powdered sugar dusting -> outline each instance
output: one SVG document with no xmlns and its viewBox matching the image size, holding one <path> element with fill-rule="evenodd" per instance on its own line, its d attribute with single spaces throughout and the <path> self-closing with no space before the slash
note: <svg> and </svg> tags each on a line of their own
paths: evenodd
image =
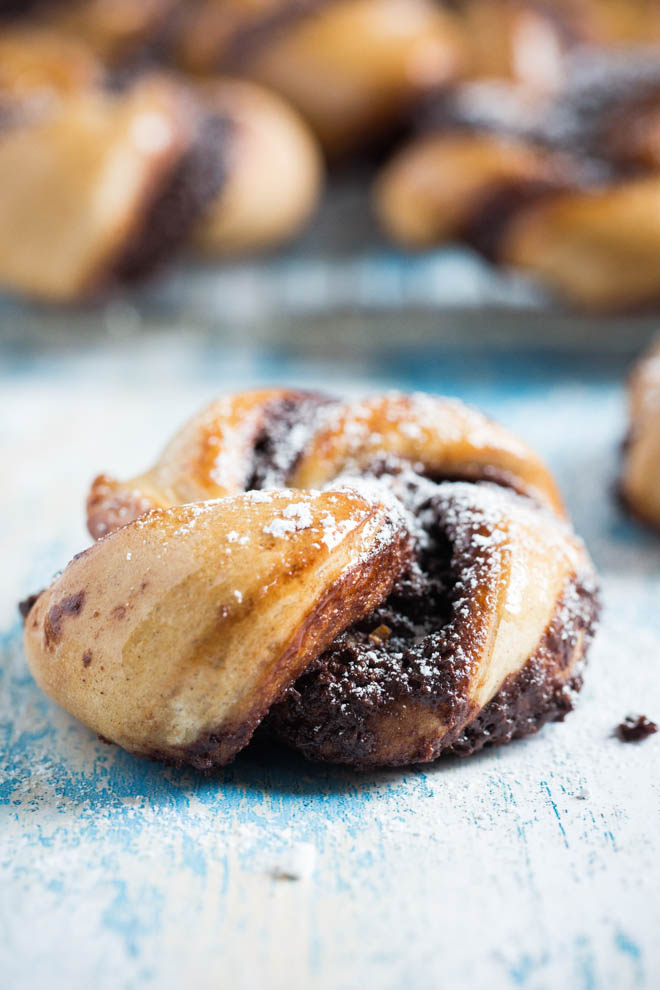
<svg viewBox="0 0 660 990">
<path fill-rule="evenodd" d="M 389 487 L 408 518 L 417 550 L 409 569 L 400 576 L 390 597 L 369 616 L 341 635 L 312 671 L 297 686 L 297 695 L 281 706 L 277 715 L 278 732 L 312 756 L 360 762 L 364 757 L 359 747 L 371 745 L 370 717 L 407 701 L 428 705 L 439 714 L 438 746 L 442 746 L 442 725 L 460 724 L 471 713 L 471 700 L 501 622 L 522 612 L 531 594 L 546 597 L 550 608 L 557 608 L 556 595 L 564 593 L 552 624 L 571 657 L 593 625 L 595 587 L 589 563 L 567 526 L 526 498 L 491 484 L 458 482 L 434 483 L 407 470 L 365 484 Z M 552 679 L 557 658 L 550 656 L 547 677 Z M 545 632 L 543 617 L 537 631 L 539 643 Z M 502 604 L 500 588 L 505 581 L 506 598 Z M 575 675 L 579 674 L 581 654 L 575 662 Z"/>
<path fill-rule="evenodd" d="M 305 530 L 311 527 L 313 522 L 312 512 L 308 503 L 298 502 L 284 506 L 281 516 L 273 520 L 263 527 L 263 532 L 277 537 L 282 537 L 288 534 Z"/>
</svg>

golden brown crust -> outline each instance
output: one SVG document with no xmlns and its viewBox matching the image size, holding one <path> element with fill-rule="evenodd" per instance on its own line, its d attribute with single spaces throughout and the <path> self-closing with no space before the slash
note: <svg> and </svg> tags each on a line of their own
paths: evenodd
<svg viewBox="0 0 660 990">
<path fill-rule="evenodd" d="M 129 482 L 119 482 L 104 474 L 94 480 L 87 502 L 88 528 L 93 538 L 98 538 L 135 519 L 147 508 L 166 507 L 200 500 L 220 498 L 245 491 L 252 470 L 255 446 L 271 411 L 286 401 L 295 400 L 302 394 L 284 389 L 260 389 L 217 400 L 182 428 L 169 443 L 154 468 Z"/>
<path fill-rule="evenodd" d="M 560 495 L 547 468 L 529 447 L 478 411 L 458 401 L 421 394 L 390 393 L 384 396 L 343 404 L 331 410 L 304 450 L 289 483 L 294 487 L 319 487 L 346 472 L 363 472 L 384 457 L 393 457 L 411 465 L 421 465 L 424 474 L 434 478 L 457 478 L 475 481 L 492 480 L 509 486 L 561 514 L 563 509 Z"/>
<path fill-rule="evenodd" d="M 300 445 L 293 463 L 279 484 L 302 489 L 322 488 L 344 473 L 361 475 L 389 457 L 419 467 L 429 476 L 494 481 L 512 488 L 559 513 L 563 513 L 561 499 L 551 475 L 539 458 L 512 434 L 459 401 L 428 396 L 391 394 L 355 402 L 319 404 L 306 418 L 304 429 L 297 431 Z M 253 466 L 255 445 L 270 416 L 287 403 L 306 402 L 305 393 L 277 389 L 243 393 L 218 400 L 191 420 L 172 440 L 155 466 L 145 474 L 124 483 L 102 476 L 94 482 L 88 501 L 88 528 L 95 538 L 138 516 L 142 504 L 162 507 L 244 491 Z"/>
<path fill-rule="evenodd" d="M 302 118 L 278 96 L 255 84 L 244 80 L 222 78 L 200 84 L 198 91 L 206 106 L 229 120 L 227 177 L 216 200 L 207 209 L 195 232 L 195 244 L 207 255 L 233 256 L 264 250 L 280 244 L 296 235 L 308 220 L 317 203 L 321 189 L 322 173 L 321 153 L 316 139 Z"/>
<path fill-rule="evenodd" d="M 31 670 L 44 690 L 94 730 L 129 750 L 201 766 L 227 762 L 247 741 L 270 706 L 317 655 L 349 624 L 373 609 L 389 591 L 409 552 L 403 516 L 362 495 L 345 490 L 313 495 L 298 492 L 250 493 L 221 500 L 153 512 L 100 541 L 76 559 L 36 601 L 25 622 L 25 648 Z"/>
<path fill-rule="evenodd" d="M 71 95 L 42 117 L 0 134 L 0 182 L 4 191 L 0 204 L 0 283 L 7 288 L 47 300 L 64 302 L 84 296 L 111 279 L 130 246 L 140 237 L 153 204 L 162 196 L 196 141 L 200 124 L 199 112 L 186 89 L 162 76 L 149 76 L 122 95 L 89 90 Z"/>
</svg>

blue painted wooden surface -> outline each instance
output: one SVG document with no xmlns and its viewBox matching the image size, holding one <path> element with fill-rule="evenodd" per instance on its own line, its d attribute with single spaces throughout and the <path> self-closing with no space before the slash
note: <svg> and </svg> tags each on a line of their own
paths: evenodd
<svg viewBox="0 0 660 990">
<path fill-rule="evenodd" d="M 626 747 L 611 736 L 615 725 L 632 710 L 660 718 L 660 541 L 622 516 L 612 493 L 624 420 L 622 383 L 625 364 L 589 353 L 561 356 L 550 349 L 470 353 L 438 347 L 340 362 L 304 360 L 280 349 L 224 349 L 211 336 L 167 334 L 59 348 L 6 347 L 0 383 L 0 454 L 4 463 L 0 627 L 0 986 L 4 989 L 225 987 L 424 988 L 653 988 L 660 985 L 659 737 Z M 563 725 L 550 726 L 538 737 L 463 762 L 454 760 L 415 770 L 364 775 L 313 765 L 281 752 L 251 750 L 214 778 L 161 768 L 105 745 L 39 693 L 25 667 L 14 601 L 43 584 L 85 543 L 81 500 L 94 472 L 132 473 L 144 467 L 182 419 L 219 391 L 277 381 L 351 391 L 391 386 L 456 394 L 483 407 L 538 447 L 557 473 L 577 527 L 587 540 L 603 577 L 604 616 L 579 708 Z M 279 876 L 302 855 L 297 881 Z"/>
</svg>

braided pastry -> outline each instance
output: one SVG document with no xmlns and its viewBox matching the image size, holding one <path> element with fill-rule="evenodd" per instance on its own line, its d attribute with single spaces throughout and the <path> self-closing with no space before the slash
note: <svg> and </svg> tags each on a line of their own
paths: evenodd
<svg viewBox="0 0 660 990">
<path fill-rule="evenodd" d="M 417 139 L 395 157 L 384 170 L 375 189 L 376 209 L 389 236 L 408 246 L 421 247 L 451 239 L 463 239 L 496 263 L 526 270 L 571 301 L 590 308 L 607 309 L 635 306 L 660 298 L 657 258 L 660 250 L 660 223 L 654 204 L 660 189 L 660 64 L 654 54 L 644 57 L 576 58 L 565 90 L 551 98 L 535 96 L 503 84 L 475 84 L 465 87 L 435 108 L 433 133 Z"/>
<path fill-rule="evenodd" d="M 144 276 L 191 240 L 204 253 L 229 255 L 271 247 L 296 233 L 314 208 L 321 184 L 320 152 L 307 126 L 280 98 L 248 82 L 218 79 L 194 90 L 169 76 L 150 74 L 120 92 L 102 88 L 103 71 L 87 50 L 56 34 L 13 29 L 0 39 L 0 285 L 47 300 L 66 301 L 83 298 L 106 286 Z"/>
<path fill-rule="evenodd" d="M 25 643 L 30 668 L 45 691 L 97 732 L 132 751 L 205 768 L 230 761 L 257 729 L 313 758 L 361 767 L 430 761 L 444 752 L 466 753 L 536 731 L 547 721 L 562 719 L 572 704 L 597 613 L 594 571 L 585 550 L 566 522 L 558 492 L 546 468 L 522 443 L 475 411 L 451 400 L 393 394 L 344 404 L 316 394 L 273 389 L 221 399 L 184 426 L 151 471 L 124 484 L 103 476 L 94 481 L 88 503 L 89 532 L 102 539 L 72 561 L 26 616 Z"/>
<path fill-rule="evenodd" d="M 660 345 L 656 344 L 638 364 L 631 377 L 629 391 L 630 428 L 624 447 L 624 467 L 621 489 L 624 500 L 633 513 L 643 521 L 660 528 Z"/>
<path fill-rule="evenodd" d="M 188 236 L 198 218 L 220 188 L 223 170 L 222 146 L 224 125 L 221 119 L 204 111 L 183 88 L 161 76 L 142 79 L 126 93 L 116 94 L 99 90 L 82 91 L 51 105 L 45 113 L 19 120 L 0 134 L 0 283 L 6 287 L 46 299 L 65 301 L 89 294 L 105 284 L 141 276 L 166 257 Z"/>
</svg>

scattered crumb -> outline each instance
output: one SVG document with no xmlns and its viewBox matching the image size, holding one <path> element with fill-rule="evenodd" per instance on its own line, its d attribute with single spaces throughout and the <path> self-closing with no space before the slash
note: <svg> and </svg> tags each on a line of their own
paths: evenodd
<svg viewBox="0 0 660 990">
<path fill-rule="evenodd" d="M 578 800 L 586 800 L 590 798 L 590 792 L 587 788 L 583 788 L 575 793 L 574 797 Z"/>
<path fill-rule="evenodd" d="M 657 732 L 658 728 L 657 724 L 649 719 L 644 715 L 629 715 L 616 728 L 615 733 L 622 742 L 635 742 L 640 741 Z"/>
<path fill-rule="evenodd" d="M 279 880 L 299 881 L 309 879 L 315 870 L 317 850 L 313 844 L 304 842 L 298 842 L 281 853 L 271 872 L 273 878 Z"/>
</svg>

